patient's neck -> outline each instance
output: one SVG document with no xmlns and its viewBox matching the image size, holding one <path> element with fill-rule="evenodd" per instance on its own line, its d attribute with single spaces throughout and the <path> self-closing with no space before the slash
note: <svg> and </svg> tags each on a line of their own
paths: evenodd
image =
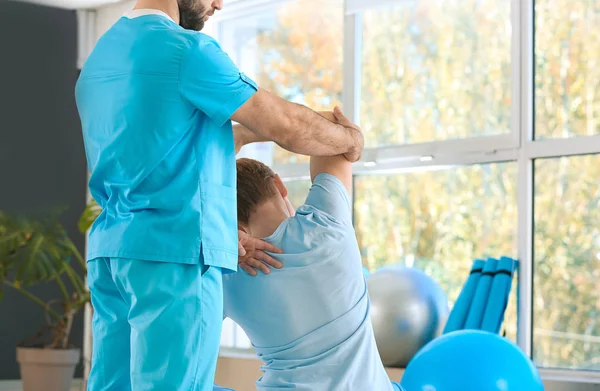
<svg viewBox="0 0 600 391">
<path fill-rule="evenodd" d="M 273 234 L 282 222 L 286 220 L 290 215 L 283 199 L 278 197 L 267 202 L 259 207 L 250 217 L 248 226 L 250 235 L 256 238 L 265 238 Z"/>
</svg>

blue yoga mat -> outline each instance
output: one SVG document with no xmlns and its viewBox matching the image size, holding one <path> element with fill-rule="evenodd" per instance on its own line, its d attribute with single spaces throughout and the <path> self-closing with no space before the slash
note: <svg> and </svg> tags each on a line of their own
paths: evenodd
<svg viewBox="0 0 600 391">
<path fill-rule="evenodd" d="M 443 333 L 445 334 L 463 329 L 478 285 L 481 274 L 485 264 L 485 260 L 478 259 L 473 262 L 470 274 L 461 291 L 450 314 Z"/>
<path fill-rule="evenodd" d="M 499 333 L 502 324 L 510 293 L 513 277 L 517 261 L 511 258 L 506 257 L 502 257 L 498 262 L 495 275 L 493 277 L 488 299 L 481 324 L 481 330 L 495 333 Z"/>
<path fill-rule="evenodd" d="M 484 313 L 489 296 L 493 275 L 497 269 L 498 260 L 489 257 L 485 263 L 482 274 L 479 280 L 464 327 L 464 329 L 480 329 Z"/>
</svg>

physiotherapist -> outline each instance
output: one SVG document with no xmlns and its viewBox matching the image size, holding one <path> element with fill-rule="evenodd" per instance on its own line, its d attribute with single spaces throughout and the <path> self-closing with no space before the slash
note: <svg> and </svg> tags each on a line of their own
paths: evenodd
<svg viewBox="0 0 600 391">
<path fill-rule="evenodd" d="M 261 250 L 278 251 L 264 242 L 245 236 L 238 237 L 236 209 L 236 169 L 232 120 L 244 125 L 263 140 L 270 140 L 295 153 L 326 156 L 344 154 L 352 161 L 359 159 L 364 141 L 357 128 L 334 124 L 306 107 L 288 102 L 260 88 L 238 69 L 214 39 L 199 32 L 209 17 L 222 8 L 222 0 L 139 0 L 133 11 L 123 17 L 101 37 L 82 70 L 76 88 L 76 99 L 81 121 L 90 176 L 90 193 L 103 209 L 90 231 L 88 246 L 88 279 L 94 311 L 92 367 L 87 390 L 148 390 L 171 391 L 211 390 L 217 361 L 222 319 L 222 274 L 236 272 L 238 264 L 248 270 L 280 265 Z"/>
</svg>

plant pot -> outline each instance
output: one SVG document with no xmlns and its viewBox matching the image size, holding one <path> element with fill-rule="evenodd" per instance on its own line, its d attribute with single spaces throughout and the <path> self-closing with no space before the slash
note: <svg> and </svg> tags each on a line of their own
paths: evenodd
<svg viewBox="0 0 600 391">
<path fill-rule="evenodd" d="M 76 365 L 79 363 L 81 355 L 79 349 L 55 349 L 31 348 L 17 347 L 17 361 L 19 362 L 23 389 L 23 391 L 70 391 L 71 385 L 75 370 Z"/>
</svg>

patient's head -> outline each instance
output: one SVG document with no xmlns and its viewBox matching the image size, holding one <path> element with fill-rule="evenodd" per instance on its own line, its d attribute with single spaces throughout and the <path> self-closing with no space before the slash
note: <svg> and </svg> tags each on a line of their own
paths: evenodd
<svg viewBox="0 0 600 391">
<path fill-rule="evenodd" d="M 237 200 L 238 222 L 239 228 L 256 237 L 265 237 L 271 235 L 286 218 L 293 215 L 294 211 L 287 197 L 288 191 L 280 177 L 264 164 L 256 160 L 245 158 L 237 159 Z"/>
</svg>

